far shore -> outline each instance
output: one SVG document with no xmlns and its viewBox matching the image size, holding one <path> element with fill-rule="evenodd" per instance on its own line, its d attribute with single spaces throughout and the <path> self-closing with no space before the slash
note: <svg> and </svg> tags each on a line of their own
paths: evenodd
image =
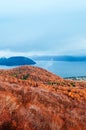
<svg viewBox="0 0 86 130">
<path fill-rule="evenodd" d="M 86 82 L 86 76 L 81 76 L 77 77 L 69 77 L 63 78 L 69 80 L 73 80 L 82 82 L 82 81 Z"/>
</svg>

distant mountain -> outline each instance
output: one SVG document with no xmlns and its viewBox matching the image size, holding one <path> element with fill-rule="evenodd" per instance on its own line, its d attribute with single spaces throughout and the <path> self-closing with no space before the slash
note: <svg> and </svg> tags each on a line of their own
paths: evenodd
<svg viewBox="0 0 86 130">
<path fill-rule="evenodd" d="M 68 61 L 73 62 L 73 61 L 77 62 L 82 61 L 80 62 L 85 61 L 86 61 L 86 56 L 36 56 L 32 58 L 35 60 L 41 60 L 39 61 L 43 60 L 48 61 L 54 60 L 52 61 Z"/>
<path fill-rule="evenodd" d="M 4 58 L 0 58 L 0 65 L 13 66 L 26 65 L 30 65 L 37 64 L 31 59 L 26 57 L 20 56 L 14 56 L 16 57 Z"/>
</svg>

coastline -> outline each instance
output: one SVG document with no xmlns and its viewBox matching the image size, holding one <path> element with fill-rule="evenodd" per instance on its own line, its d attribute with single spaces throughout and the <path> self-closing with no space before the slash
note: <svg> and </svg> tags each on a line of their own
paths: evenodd
<svg viewBox="0 0 86 130">
<path fill-rule="evenodd" d="M 85 82 L 86 82 L 86 76 L 79 76 L 75 77 L 66 77 L 63 79 L 72 80 L 79 81 L 83 82 L 81 81 Z"/>
</svg>

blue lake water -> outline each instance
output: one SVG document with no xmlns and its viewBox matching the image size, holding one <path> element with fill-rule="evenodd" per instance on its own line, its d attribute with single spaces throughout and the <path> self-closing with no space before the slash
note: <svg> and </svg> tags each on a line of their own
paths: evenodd
<svg viewBox="0 0 86 130">
<path fill-rule="evenodd" d="M 71 62 L 57 61 L 36 61 L 37 64 L 35 66 L 41 67 L 48 70 L 49 71 L 53 73 L 62 77 L 72 77 L 75 76 L 73 77 L 82 76 L 86 76 L 86 62 Z M 0 66 L 0 69 L 7 69 L 14 68 L 14 67 Z"/>
<path fill-rule="evenodd" d="M 35 61 L 37 62 L 36 66 L 39 66 L 48 70 L 56 74 L 57 75 L 61 76 L 62 77 L 71 77 L 75 76 L 73 77 L 82 76 L 86 76 L 86 62 L 71 62 L 57 61 Z"/>
</svg>

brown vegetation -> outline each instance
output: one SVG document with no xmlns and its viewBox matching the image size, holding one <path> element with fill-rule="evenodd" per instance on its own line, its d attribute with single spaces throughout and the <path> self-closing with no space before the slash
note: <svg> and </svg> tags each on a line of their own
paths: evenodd
<svg viewBox="0 0 86 130">
<path fill-rule="evenodd" d="M 36 67 L 27 66 L 23 66 L 21 67 L 20 67 L 8 70 L 0 70 L 0 130 L 86 130 L 86 82 L 77 82 L 69 80 L 65 80 L 43 69 Z"/>
</svg>

